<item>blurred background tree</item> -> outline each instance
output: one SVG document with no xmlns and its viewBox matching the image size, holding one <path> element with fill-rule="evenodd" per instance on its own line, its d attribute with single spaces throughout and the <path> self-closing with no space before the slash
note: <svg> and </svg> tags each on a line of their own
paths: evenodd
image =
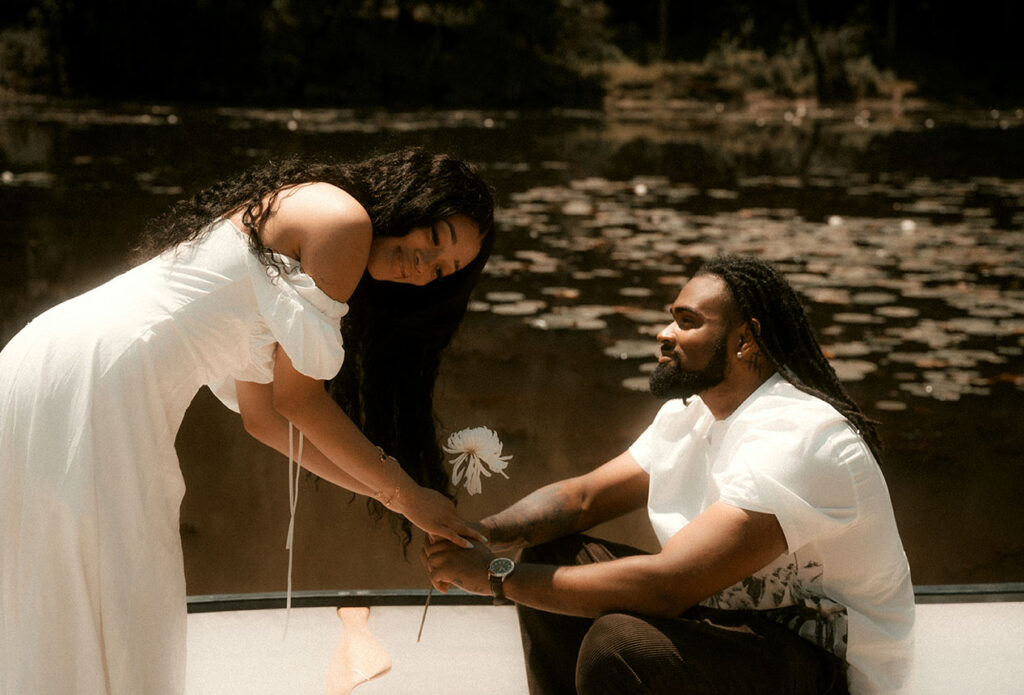
<svg viewBox="0 0 1024 695">
<path fill-rule="evenodd" d="M 1023 11 L 1015 0 L 979 0 L 969 5 L 928 0 L 836 0 L 825 4 L 799 0 L 431 0 L 5 0 L 0 9 L 0 88 L 13 92 L 58 96 L 302 106 L 471 107 L 598 106 L 605 95 L 637 82 L 661 86 L 659 93 L 686 98 L 741 99 L 758 92 L 785 97 L 815 97 L 824 102 L 899 95 L 912 86 L 923 96 L 945 101 L 992 102 L 1017 99 L 1024 93 L 1021 52 L 1016 48 Z"/>
</svg>

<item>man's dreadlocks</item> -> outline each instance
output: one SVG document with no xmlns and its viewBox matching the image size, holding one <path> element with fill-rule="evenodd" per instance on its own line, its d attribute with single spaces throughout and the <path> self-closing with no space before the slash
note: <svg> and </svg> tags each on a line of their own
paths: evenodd
<svg viewBox="0 0 1024 695">
<path fill-rule="evenodd" d="M 876 458 L 880 459 L 882 445 L 873 420 L 869 419 L 852 400 L 840 382 L 833 368 L 823 354 L 811 327 L 804 309 L 794 289 L 770 264 L 747 256 L 725 255 L 706 261 L 697 271 L 696 275 L 715 275 L 725 282 L 745 323 L 757 318 L 761 330 L 752 330 L 757 345 L 779 373 L 797 388 L 832 405 L 860 432 Z"/>
</svg>

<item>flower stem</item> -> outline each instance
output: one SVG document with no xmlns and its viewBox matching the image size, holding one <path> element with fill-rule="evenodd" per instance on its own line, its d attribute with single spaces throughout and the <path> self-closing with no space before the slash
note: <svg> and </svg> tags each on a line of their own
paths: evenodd
<svg viewBox="0 0 1024 695">
<path fill-rule="evenodd" d="M 431 598 L 433 591 L 433 586 L 431 586 L 426 599 L 419 629 L 417 636 L 417 643 L 419 643 L 421 638 L 424 625 Z"/>
</svg>

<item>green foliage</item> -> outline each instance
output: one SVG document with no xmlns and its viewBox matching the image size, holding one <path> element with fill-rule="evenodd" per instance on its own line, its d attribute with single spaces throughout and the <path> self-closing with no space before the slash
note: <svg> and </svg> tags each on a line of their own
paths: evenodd
<svg viewBox="0 0 1024 695">
<path fill-rule="evenodd" d="M 819 82 L 824 81 L 830 97 L 851 100 L 891 94 L 895 83 L 893 73 L 880 71 L 863 49 L 863 27 L 846 25 L 835 29 L 819 30 L 813 34 L 814 45 L 804 36 L 781 42 L 779 49 L 770 55 L 760 48 L 746 48 L 741 38 L 726 36 L 709 52 L 703 63 L 708 78 L 722 91 L 738 97 L 752 91 L 763 91 L 790 98 L 821 98 Z M 815 46 L 820 63 L 814 57 Z"/>
<path fill-rule="evenodd" d="M 600 105 L 603 79 L 614 92 L 634 64 L 656 66 L 658 75 L 647 74 L 648 91 L 683 98 L 737 99 L 752 91 L 829 101 L 888 95 L 901 88 L 894 70 L 917 72 L 933 94 L 945 86 L 957 95 L 986 87 L 1005 95 L 1020 94 L 1023 82 L 1012 79 L 1023 66 L 1015 35 L 1023 3 L 978 0 L 970 13 L 926 12 L 935 0 L 840 0 L 815 4 L 804 0 L 720 0 L 714 3 L 618 0 L 7 0 L 0 7 L 0 88 L 24 92 L 96 97 L 304 105 L 419 107 Z M 957 56 L 945 55 L 955 45 Z"/>
<path fill-rule="evenodd" d="M 596 64 L 601 64 L 610 61 L 621 61 L 624 57 L 623 53 L 613 42 L 613 32 L 608 23 L 610 13 L 605 3 L 598 0 L 562 0 L 557 9 L 559 31 L 554 51 L 554 57 L 560 64 L 583 71 Z"/>
<path fill-rule="evenodd" d="M 430 3 L 401 0 L 97 0 L 85 4 L 69 0 L 38 0 L 23 18 L 27 30 L 7 30 L 0 39 L 1 83 L 15 90 L 55 93 L 59 84 L 72 95 L 124 98 L 199 100 L 242 103 L 285 103 L 294 105 L 475 106 L 595 105 L 602 94 L 595 80 L 581 76 L 573 66 L 579 56 L 600 53 L 602 44 L 589 30 L 601 27 L 603 4 L 592 0 L 489 0 L 436 0 Z"/>
</svg>

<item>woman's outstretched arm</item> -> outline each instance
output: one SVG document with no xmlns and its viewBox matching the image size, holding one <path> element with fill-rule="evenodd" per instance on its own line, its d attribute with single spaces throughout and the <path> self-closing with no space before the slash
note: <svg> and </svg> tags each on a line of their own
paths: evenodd
<svg viewBox="0 0 1024 695">
<path fill-rule="evenodd" d="M 288 420 L 273 407 L 273 385 L 236 381 L 237 396 L 244 427 L 252 437 L 288 457 L 289 443 Z M 337 466 L 313 445 L 308 443 L 303 446 L 301 465 L 308 470 L 331 483 L 361 495 L 372 496 L 372 490 Z"/>
<path fill-rule="evenodd" d="M 472 546 L 466 538 L 484 541 L 484 536 L 458 515 L 452 502 L 439 492 L 419 486 L 400 466 L 395 459 L 388 457 L 383 460 L 377 447 L 369 441 L 325 390 L 322 381 L 305 376 L 296 370 L 287 354 L 278 346 L 272 388 L 272 403 L 274 410 L 297 427 L 314 447 L 344 475 L 355 480 L 392 511 L 402 514 L 413 524 L 432 536 L 445 538 L 462 547 Z"/>
</svg>

